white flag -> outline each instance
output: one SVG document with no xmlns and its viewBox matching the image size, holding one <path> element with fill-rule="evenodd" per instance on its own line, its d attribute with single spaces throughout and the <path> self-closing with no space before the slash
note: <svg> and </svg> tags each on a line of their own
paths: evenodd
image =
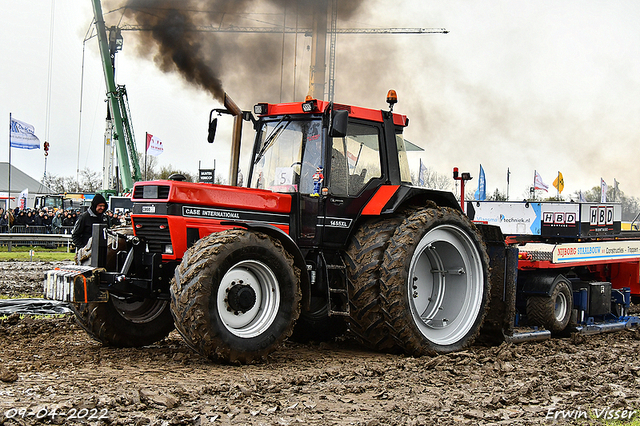
<svg viewBox="0 0 640 426">
<path fill-rule="evenodd" d="M 543 190 L 548 192 L 548 185 L 545 184 L 542 179 L 540 174 L 536 171 L 535 170 L 534 189 L 537 190 Z"/>
<path fill-rule="evenodd" d="M 146 153 L 153 156 L 157 156 L 163 153 L 163 145 L 161 140 L 151 134 L 147 134 L 146 149 Z"/>
<path fill-rule="evenodd" d="M 11 118 L 10 125 L 10 148 L 31 149 L 40 149 L 40 142 L 38 138 L 35 134 L 34 126 L 15 119 Z"/>
<path fill-rule="evenodd" d="M 605 181 L 601 178 L 601 203 L 606 203 L 607 201 L 607 194 L 608 186 Z"/>
<path fill-rule="evenodd" d="M 423 163 L 421 159 L 420 160 L 419 174 L 418 181 L 418 185 L 422 187 L 425 186 L 425 176 L 427 172 L 427 168 L 426 167 Z"/>
</svg>

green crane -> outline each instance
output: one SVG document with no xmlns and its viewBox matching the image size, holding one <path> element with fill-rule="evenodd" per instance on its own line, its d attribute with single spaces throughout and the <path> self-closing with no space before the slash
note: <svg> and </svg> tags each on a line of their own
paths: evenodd
<svg viewBox="0 0 640 426">
<path fill-rule="evenodd" d="M 119 171 L 123 192 L 130 191 L 133 187 L 133 182 L 141 180 L 141 172 L 136 150 L 134 135 L 132 129 L 126 91 L 124 85 L 116 85 L 114 73 L 114 60 L 116 51 L 121 47 L 122 39 L 119 35 L 119 30 L 112 27 L 108 38 L 100 0 L 92 0 L 98 41 L 104 71 L 110 115 L 115 131 L 113 138 L 117 143 L 117 155 Z"/>
</svg>

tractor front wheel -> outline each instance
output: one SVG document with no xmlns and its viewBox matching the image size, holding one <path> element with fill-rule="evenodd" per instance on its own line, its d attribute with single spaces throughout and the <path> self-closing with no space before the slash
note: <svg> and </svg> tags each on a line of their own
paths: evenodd
<svg viewBox="0 0 640 426">
<path fill-rule="evenodd" d="M 235 229 L 212 234 L 200 240 L 186 252 L 175 273 L 171 286 L 171 308 L 177 328 L 189 346 L 201 354 L 213 360 L 236 363 L 249 363 L 262 360 L 291 335 L 295 322 L 299 316 L 301 295 L 298 277 L 300 271 L 295 269 L 292 256 L 288 254 L 279 242 L 264 234 L 244 229 Z"/>
</svg>

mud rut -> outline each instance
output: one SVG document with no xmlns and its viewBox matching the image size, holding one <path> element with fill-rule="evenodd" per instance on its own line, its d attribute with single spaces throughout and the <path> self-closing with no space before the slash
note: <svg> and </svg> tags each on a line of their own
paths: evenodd
<svg viewBox="0 0 640 426">
<path fill-rule="evenodd" d="M 75 323 L 73 317 L 39 318 L 11 316 L 0 321 L 0 424 L 213 425 L 217 424 L 314 425 L 539 424 L 549 417 L 557 417 L 556 424 L 576 424 L 576 419 L 558 420 L 563 416 L 580 417 L 579 424 L 601 424 L 601 420 L 583 418 L 601 413 L 623 416 L 625 410 L 640 410 L 640 331 L 634 330 L 611 334 L 491 347 L 475 347 L 450 355 L 416 358 L 371 352 L 360 347 L 347 337 L 337 342 L 304 345 L 288 342 L 260 365 L 234 366 L 215 364 L 191 351 L 176 332 L 157 344 L 139 349 L 111 349 L 95 343 Z M 22 294 L 39 295 L 42 271 L 51 268 L 52 263 L 0 263 L 0 294 L 16 296 Z"/>
</svg>

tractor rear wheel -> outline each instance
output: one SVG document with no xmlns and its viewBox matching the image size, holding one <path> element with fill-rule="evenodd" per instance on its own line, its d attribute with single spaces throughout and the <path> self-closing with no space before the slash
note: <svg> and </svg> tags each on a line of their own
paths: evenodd
<svg viewBox="0 0 640 426">
<path fill-rule="evenodd" d="M 562 275 L 558 275 L 552 284 L 550 296 L 530 296 L 527 300 L 526 308 L 527 316 L 527 320 L 530 325 L 543 326 L 554 335 L 561 334 L 567 327 L 570 321 L 573 305 L 572 291 L 570 282 Z"/>
<path fill-rule="evenodd" d="M 388 315 L 386 323 L 396 343 L 408 354 L 416 356 L 455 351 L 470 345 L 479 332 L 486 312 L 490 287 L 488 257 L 480 235 L 471 222 L 458 211 L 448 208 L 429 208 L 415 212 L 405 219 L 392 238 L 383 260 L 381 272 L 381 291 L 385 304 L 383 311 Z"/>
<path fill-rule="evenodd" d="M 394 343 L 389 337 L 386 329 L 383 325 L 384 320 L 380 304 L 380 266 L 385 252 L 394 233 L 403 220 L 401 216 L 372 219 L 359 228 L 350 241 L 345 258 L 347 265 L 349 298 L 350 302 L 350 329 L 363 344 L 375 350 L 382 350 L 389 349 Z"/>
<path fill-rule="evenodd" d="M 171 286 L 171 309 L 177 328 L 189 346 L 201 354 L 213 360 L 236 363 L 249 363 L 262 360 L 281 345 L 284 340 L 291 335 L 295 322 L 299 316 L 301 295 L 298 278 L 300 271 L 294 267 L 293 257 L 285 251 L 280 242 L 264 234 L 244 229 L 235 229 L 212 234 L 200 240 L 186 252 L 174 275 Z"/>
<path fill-rule="evenodd" d="M 150 345 L 164 338 L 174 329 L 173 318 L 170 311 L 169 301 L 164 300 L 137 298 L 122 298 L 109 293 L 109 299 L 105 302 L 76 303 L 71 305 L 78 324 L 94 339 L 105 345 L 117 347 L 138 347 Z M 124 236 L 133 234 L 132 228 L 116 228 L 119 238 L 109 234 L 107 258 L 107 269 L 114 270 L 116 251 L 126 250 L 126 240 Z M 76 258 L 76 263 L 87 265 L 91 264 L 91 239 L 86 246 L 79 251 L 84 255 Z"/>
</svg>

